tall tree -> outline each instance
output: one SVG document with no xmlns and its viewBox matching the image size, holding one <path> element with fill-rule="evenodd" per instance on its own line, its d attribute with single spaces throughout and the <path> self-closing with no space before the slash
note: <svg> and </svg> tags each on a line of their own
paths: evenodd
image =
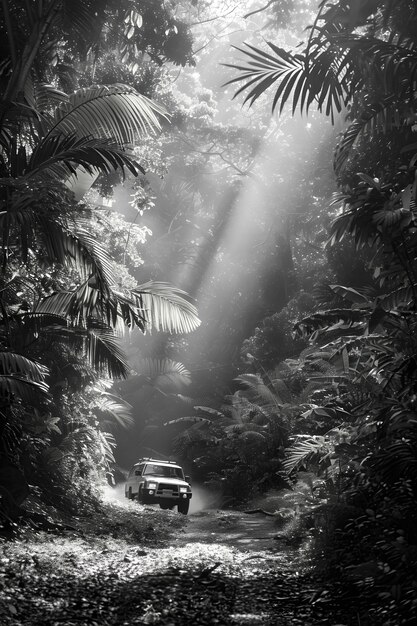
<svg viewBox="0 0 417 626">
<path fill-rule="evenodd" d="M 185 293 L 164 283 L 135 285 L 128 291 L 119 289 L 108 252 L 95 237 L 94 227 L 99 215 L 92 206 L 78 201 L 82 196 L 80 179 L 85 176 L 89 188 L 99 172 L 107 175 L 115 171 L 136 175 L 144 170 L 131 151 L 144 135 L 160 131 L 160 120 L 166 117 L 165 109 L 126 85 L 96 86 L 77 90 L 68 95 L 57 88 L 60 68 L 50 61 L 66 50 L 73 61 L 83 62 L 83 55 L 89 53 L 115 8 L 109 3 L 86 1 L 68 3 L 55 0 L 21 4 L 5 0 L 1 5 L 7 37 L 1 41 L 7 48 L 1 74 L 0 125 L 0 188 L 2 243 L 0 349 L 1 360 L 0 383 L 2 431 L 7 434 L 2 451 L 2 463 L 10 467 L 10 462 L 21 463 L 25 457 L 37 462 L 59 433 L 69 434 L 68 427 L 77 412 L 85 413 L 86 405 L 73 400 L 72 415 L 66 415 L 64 408 L 76 390 L 84 390 L 100 377 L 122 377 L 127 375 L 127 364 L 118 343 L 121 326 L 162 329 L 171 332 L 189 332 L 199 324 L 195 308 Z M 96 433 L 96 451 L 107 445 L 87 414 L 80 421 L 84 444 L 79 446 L 79 469 L 85 462 L 86 443 Z M 129 41 L 132 37 L 131 30 L 142 25 L 133 4 L 125 22 L 127 8 L 122 11 L 121 30 Z M 25 424 L 32 412 L 39 417 L 36 428 L 43 434 L 43 445 Z M 66 480 L 70 479 L 72 470 L 62 462 L 61 469 Z M 60 416 L 61 424 L 51 421 L 51 411 Z M 29 462 L 25 471 L 33 471 L 36 463 Z"/>
</svg>

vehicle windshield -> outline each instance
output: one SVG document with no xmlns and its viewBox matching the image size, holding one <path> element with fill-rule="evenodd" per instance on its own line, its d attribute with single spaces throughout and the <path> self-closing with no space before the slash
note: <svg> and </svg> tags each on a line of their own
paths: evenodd
<svg viewBox="0 0 417 626">
<path fill-rule="evenodd" d="M 176 478 L 184 480 L 183 470 L 179 467 L 159 465 L 155 464 L 147 464 L 143 475 L 151 475 L 162 476 L 168 478 Z"/>
</svg>

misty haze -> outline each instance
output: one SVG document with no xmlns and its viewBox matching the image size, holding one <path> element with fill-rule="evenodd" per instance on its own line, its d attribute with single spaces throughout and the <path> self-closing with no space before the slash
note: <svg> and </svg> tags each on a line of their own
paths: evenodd
<svg viewBox="0 0 417 626">
<path fill-rule="evenodd" d="M 0 624 L 6 626 L 256 625 L 285 626 L 398 626 L 414 624 L 417 607 L 417 164 L 417 7 L 410 0 L 0 0 L 0 221 L 2 248 L 0 283 Z"/>
</svg>

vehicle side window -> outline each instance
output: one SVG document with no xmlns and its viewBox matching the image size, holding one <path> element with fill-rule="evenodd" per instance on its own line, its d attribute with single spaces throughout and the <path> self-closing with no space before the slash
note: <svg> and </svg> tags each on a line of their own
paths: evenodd
<svg viewBox="0 0 417 626">
<path fill-rule="evenodd" d="M 140 465 L 140 466 L 136 468 L 134 473 L 136 477 L 137 476 L 141 476 L 143 471 L 144 465 Z"/>
</svg>

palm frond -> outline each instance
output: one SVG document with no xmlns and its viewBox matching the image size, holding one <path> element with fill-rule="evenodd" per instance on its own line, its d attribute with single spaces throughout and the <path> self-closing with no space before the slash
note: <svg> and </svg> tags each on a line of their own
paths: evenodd
<svg viewBox="0 0 417 626">
<path fill-rule="evenodd" d="M 126 169 L 136 176 L 145 170 L 125 151 L 109 139 L 97 139 L 86 136 L 78 138 L 74 135 L 65 136 L 61 135 L 54 135 L 45 138 L 38 143 L 32 154 L 25 172 L 25 179 L 35 176 L 44 171 L 53 175 L 62 180 L 66 180 L 71 176 L 77 176 L 79 166 L 92 176 L 100 172 L 108 174 L 119 169 L 124 174 Z"/>
<path fill-rule="evenodd" d="M 95 324 L 94 327 L 88 328 L 86 332 L 85 351 L 85 355 L 90 365 L 97 372 L 110 378 L 126 378 L 129 370 L 127 361 L 124 353 L 119 344 L 118 338 L 113 334 L 110 328 L 103 327 L 99 324 Z"/>
<path fill-rule="evenodd" d="M 110 393 L 101 391 L 99 396 L 95 402 L 95 408 L 101 412 L 112 417 L 116 423 L 124 428 L 131 428 L 134 424 L 134 418 L 132 414 L 132 406 L 121 398 Z"/>
<path fill-rule="evenodd" d="M 67 220 L 65 213 L 58 215 L 55 209 L 67 199 L 64 190 L 49 180 L 49 184 L 30 185 L 21 181 L 12 185 L 14 192 L 6 211 L 0 212 L 0 227 L 3 232 L 4 247 L 6 251 L 19 238 L 21 258 L 25 263 L 33 250 L 38 248 L 49 263 L 57 263 L 74 268 L 86 279 L 94 274 L 101 288 L 114 283 L 111 265 L 108 254 L 104 247 L 91 233 L 89 220 L 80 214 L 75 225 Z"/>
<path fill-rule="evenodd" d="M 122 145 L 135 144 L 140 136 L 147 133 L 154 133 L 160 129 L 160 117 L 166 118 L 167 114 L 164 108 L 137 92 L 133 88 L 126 85 L 117 84 L 110 86 L 96 86 L 79 90 L 69 96 L 69 101 L 60 105 L 56 110 L 54 123 L 46 136 L 75 134 L 79 137 L 86 136 L 100 138 L 108 138 Z"/>
<path fill-rule="evenodd" d="M 390 95 L 381 98 L 378 102 L 367 104 L 361 113 L 359 118 L 354 120 L 341 135 L 334 151 L 333 164 L 335 172 L 337 175 L 341 172 L 354 148 L 362 138 L 377 135 L 378 133 L 385 134 L 394 128 L 399 128 L 407 123 L 405 115 L 407 109 L 405 104 L 398 101 L 396 97 Z M 404 116 L 399 115 L 399 107 L 404 109 Z"/>
<path fill-rule="evenodd" d="M 211 424 L 213 423 L 210 419 L 197 416 L 185 416 L 183 417 L 177 418 L 164 423 L 163 425 L 166 426 L 174 424 L 183 423 L 189 423 L 194 424 L 198 423 L 207 424 Z"/>
<path fill-rule="evenodd" d="M 76 269 L 85 281 L 76 291 L 78 297 L 86 303 L 97 294 L 98 289 L 105 293 L 109 292 L 110 286 L 115 282 L 112 266 L 107 252 L 102 244 L 86 229 L 79 227 L 73 231 L 67 229 L 55 221 L 47 220 L 48 229 L 44 228 L 40 234 L 40 238 L 44 245 L 44 250 L 51 261 Z M 45 308 L 41 306 L 40 311 L 48 312 Z M 55 310 L 50 312 L 61 313 Z"/>
<path fill-rule="evenodd" d="M 40 401 L 49 399 L 49 388 L 47 384 L 40 380 L 32 380 L 14 374 L 6 375 L 0 374 L 0 396 L 1 400 L 11 403 L 18 401 L 31 406 L 37 406 Z"/>
<path fill-rule="evenodd" d="M 166 358 L 161 359 L 151 358 L 146 358 L 141 361 L 137 369 L 138 373 L 143 376 L 153 385 L 157 388 L 161 386 L 172 385 L 176 388 L 186 386 L 191 383 L 191 375 L 190 373 L 183 364 Z"/>
<path fill-rule="evenodd" d="M 265 426 L 263 425 L 252 423 L 241 423 L 237 424 L 231 424 L 224 427 L 224 431 L 229 435 L 234 434 L 244 434 L 253 433 L 258 440 L 260 438 L 265 439 Z"/>
<path fill-rule="evenodd" d="M 154 329 L 160 331 L 172 333 L 183 334 L 191 332 L 197 328 L 201 323 L 198 317 L 196 308 L 191 302 L 189 297 L 186 292 L 167 283 L 154 281 L 150 281 L 141 285 L 132 291 L 132 295 L 137 299 L 138 308 L 143 311 L 146 321 L 146 325 L 149 330 Z"/>
<path fill-rule="evenodd" d="M 103 461 L 106 466 L 115 463 L 114 450 L 117 446 L 116 441 L 113 435 L 108 432 L 98 431 L 98 438 Z"/>
<path fill-rule="evenodd" d="M 44 112 L 59 105 L 63 102 L 68 102 L 68 95 L 50 84 L 49 83 L 34 83 L 34 97 L 37 110 Z"/>
<path fill-rule="evenodd" d="M 31 360 L 22 355 L 3 350 L 0 353 L 0 375 L 13 376 L 18 376 L 21 378 L 42 383 L 48 373 L 47 367 L 41 364 Z"/>
<path fill-rule="evenodd" d="M 325 47 L 321 48 L 315 46 L 314 53 L 292 54 L 270 42 L 266 42 L 275 56 L 247 44 L 247 49 L 235 48 L 249 58 L 246 66 L 232 65 L 226 65 L 239 71 L 240 75 L 226 82 L 225 86 L 242 81 L 246 81 L 243 86 L 239 88 L 234 97 L 249 89 L 243 103 L 249 102 L 250 106 L 270 87 L 276 83 L 276 89 L 272 104 L 272 112 L 279 105 L 280 114 L 292 95 L 292 112 L 299 108 L 301 112 L 307 112 L 315 100 L 319 110 L 325 109 L 326 115 L 334 116 L 334 110 L 340 112 L 345 103 L 346 95 L 339 77 L 343 72 L 343 58 L 337 62 L 334 54 Z"/>
<path fill-rule="evenodd" d="M 297 442 L 287 450 L 287 457 L 283 462 L 283 466 L 286 472 L 290 473 L 296 469 L 298 469 L 313 461 L 321 461 L 331 450 L 328 443 L 323 436 L 314 435 L 312 436 L 299 436 L 299 441 Z"/>
<path fill-rule="evenodd" d="M 206 413 L 220 419 L 224 419 L 225 417 L 224 413 L 210 407 L 198 405 L 194 407 L 194 409 L 201 412 Z"/>
<path fill-rule="evenodd" d="M 283 403 L 276 390 L 272 391 L 265 383 L 259 374 L 254 374 L 246 373 L 238 376 L 235 380 L 251 391 L 255 396 L 255 397 L 273 405 L 282 405 Z"/>
</svg>

